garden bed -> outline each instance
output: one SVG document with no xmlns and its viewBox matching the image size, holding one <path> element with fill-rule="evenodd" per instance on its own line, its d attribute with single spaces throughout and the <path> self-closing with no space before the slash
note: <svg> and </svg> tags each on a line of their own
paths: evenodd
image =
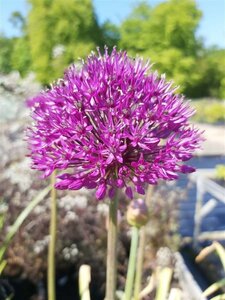
<svg viewBox="0 0 225 300">
<path fill-rule="evenodd" d="M 173 281 L 172 286 L 181 290 L 181 294 L 182 300 L 206 300 L 206 298 L 202 296 L 202 290 L 198 282 L 193 275 L 189 268 L 192 261 L 189 256 L 189 263 L 187 264 L 187 260 L 183 258 L 182 254 L 178 252 L 174 253 L 175 264 L 174 277 Z M 14 300 L 42 300 L 47 299 L 46 292 L 46 280 L 39 281 L 35 284 L 28 280 L 16 277 L 9 277 L 1 280 L 1 284 L 2 288 L 5 287 L 5 292 L 14 291 Z M 57 300 L 80 300 L 78 290 L 78 274 L 74 270 L 74 268 L 72 268 L 65 273 L 58 274 L 56 281 L 57 286 L 56 288 L 57 296 Z M 91 299 L 96 300 L 100 300 L 104 299 L 104 290 L 99 288 L 99 286 L 103 286 L 105 284 L 98 281 L 102 278 L 96 278 L 95 274 L 92 274 L 92 279 L 90 289 L 91 295 Z M 144 299 L 153 300 L 151 293 L 150 296 L 146 296 Z M 0 293 L 0 299 L 2 299 L 3 292 L 2 295 Z M 208 286 L 205 284 L 204 288 Z"/>
</svg>

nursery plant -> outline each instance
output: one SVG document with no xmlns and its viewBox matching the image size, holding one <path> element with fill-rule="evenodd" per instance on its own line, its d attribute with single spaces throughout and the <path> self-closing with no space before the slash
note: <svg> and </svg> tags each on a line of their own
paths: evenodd
<svg viewBox="0 0 225 300">
<path fill-rule="evenodd" d="M 50 185 L 36 195 L 28 205 L 20 214 L 17 218 L 14 223 L 10 228 L 3 241 L 0 246 L 0 275 L 1 275 L 5 268 L 7 263 L 7 259 L 4 259 L 4 255 L 11 241 L 20 228 L 20 227 L 25 220 L 32 211 L 44 198 L 49 192 L 50 190 Z M 0 214 L 0 232 L 2 231 L 1 230 L 4 225 L 5 214 L 4 213 L 4 208 L 3 210 L 3 214 L 1 211 Z M 4 285 L 3 288 L 0 282 L 0 298 L 4 296 L 1 294 L 5 294 Z M 10 293 L 12 294 L 8 297 L 5 295 L 5 299 L 3 300 L 7 300 L 12 299 L 13 292 Z M 3 200 L 0 200 L 0 208 L 6 206 Z"/>
<path fill-rule="evenodd" d="M 130 256 L 125 287 L 124 300 L 131 300 L 134 293 L 134 284 L 140 229 L 148 220 L 148 210 L 143 196 L 148 185 L 155 185 L 161 180 L 176 180 L 180 173 L 190 173 L 196 169 L 184 163 L 192 157 L 195 150 L 200 147 L 202 139 L 202 133 L 189 123 L 189 118 L 195 113 L 183 96 L 178 94 L 172 82 L 167 82 L 164 75 L 160 76 L 155 72 L 151 72 L 151 65 L 139 57 L 131 58 L 125 52 L 114 49 L 109 53 L 106 46 L 103 55 L 98 48 L 97 54 L 93 52 L 86 60 L 71 66 L 65 72 L 64 77 L 33 98 L 28 100 L 28 104 L 31 108 L 33 123 L 27 130 L 28 145 L 33 168 L 42 171 L 44 179 L 51 175 L 53 188 L 51 199 L 52 203 L 50 231 L 48 287 L 49 300 L 55 300 L 54 281 L 54 260 L 56 229 L 56 189 L 62 190 L 95 189 L 97 201 L 107 201 L 109 208 L 109 214 L 107 224 L 108 238 L 107 247 L 106 300 L 112 300 L 116 299 L 118 215 L 118 204 L 121 200 L 122 192 L 130 199 L 136 198 L 130 204 L 128 211 L 128 221 L 132 227 Z"/>
<path fill-rule="evenodd" d="M 216 168 L 216 179 L 223 181 L 225 181 L 225 165 L 217 165 Z"/>
<path fill-rule="evenodd" d="M 217 252 L 216 253 L 218 256 L 222 265 L 224 272 L 225 270 L 225 250 L 223 246 L 218 242 L 214 241 L 211 245 L 204 248 L 201 251 L 196 258 L 196 262 L 200 262 L 206 257 L 213 252 Z M 223 278 L 209 286 L 203 293 L 204 296 L 208 297 L 215 293 L 216 291 L 217 293 L 220 289 L 225 287 L 225 278 Z M 221 294 L 220 294 L 209 299 L 214 300 L 220 300 L 225 299 L 225 293 Z"/>
</svg>

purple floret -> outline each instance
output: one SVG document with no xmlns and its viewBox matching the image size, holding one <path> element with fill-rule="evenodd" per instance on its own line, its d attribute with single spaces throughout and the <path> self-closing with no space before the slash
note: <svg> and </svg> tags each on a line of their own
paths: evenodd
<svg viewBox="0 0 225 300">
<path fill-rule="evenodd" d="M 151 72 L 148 63 L 144 64 L 141 58 L 132 59 L 124 52 L 117 52 L 115 47 L 110 55 L 106 48 L 103 56 L 98 50 L 98 54 L 91 54 L 81 67 L 71 66 L 65 73 L 64 78 L 48 90 L 29 100 L 29 104 L 32 108 L 32 117 L 35 123 L 27 130 L 30 153 L 33 163 L 33 168 L 43 171 L 46 178 L 55 170 L 59 170 L 56 188 L 75 190 L 82 188 L 96 189 L 96 198 L 103 199 L 107 193 L 113 198 L 116 188 L 124 189 L 128 197 L 132 198 L 134 188 L 139 194 L 144 194 L 145 184 L 156 184 L 159 179 L 170 180 L 178 179 L 178 173 L 190 173 L 195 169 L 182 163 L 190 159 L 202 140 L 201 133 L 187 122 L 194 112 L 184 100 L 183 96 L 176 94 L 171 82 L 166 81 L 164 76 L 159 77 L 156 72 Z"/>
</svg>

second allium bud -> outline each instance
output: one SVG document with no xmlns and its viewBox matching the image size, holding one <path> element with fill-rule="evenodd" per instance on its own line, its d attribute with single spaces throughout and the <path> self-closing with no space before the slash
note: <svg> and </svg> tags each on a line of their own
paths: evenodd
<svg viewBox="0 0 225 300">
<path fill-rule="evenodd" d="M 148 207 L 143 199 L 139 199 L 131 201 L 128 207 L 127 214 L 127 221 L 131 226 L 140 227 L 144 226 L 148 221 L 149 217 Z"/>
</svg>

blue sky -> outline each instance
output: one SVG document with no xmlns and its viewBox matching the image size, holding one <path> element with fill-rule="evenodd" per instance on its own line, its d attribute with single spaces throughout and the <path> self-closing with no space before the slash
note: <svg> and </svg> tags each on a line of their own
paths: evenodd
<svg viewBox="0 0 225 300">
<path fill-rule="evenodd" d="M 203 37 L 206 45 L 209 46 L 215 45 L 225 49 L 225 0 L 196 0 L 197 5 L 203 11 L 203 15 L 197 34 L 202 37 Z M 137 0 L 93 0 L 95 9 L 99 22 L 102 23 L 107 19 L 117 24 L 123 21 L 129 14 L 134 6 L 141 1 Z M 27 15 L 28 7 L 26 0 L 0 0 L 0 32 L 8 36 L 15 36 L 19 34 L 18 30 L 15 29 L 9 21 L 10 16 L 13 11 L 20 11 L 23 15 Z M 151 5 L 155 5 L 160 2 L 163 2 L 160 0 L 148 0 Z"/>
</svg>

